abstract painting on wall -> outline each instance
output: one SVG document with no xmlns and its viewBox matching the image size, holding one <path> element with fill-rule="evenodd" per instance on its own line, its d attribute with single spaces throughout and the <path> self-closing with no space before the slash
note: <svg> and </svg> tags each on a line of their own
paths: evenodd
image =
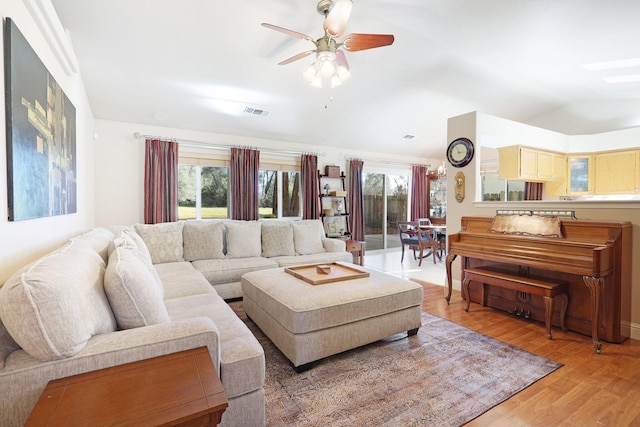
<svg viewBox="0 0 640 427">
<path fill-rule="evenodd" d="M 6 112 L 8 209 L 10 221 L 14 221 L 75 213 L 77 208 L 76 173 L 76 113 L 75 108 L 11 19 L 6 17 L 4 32 L 5 96 Z"/>
</svg>

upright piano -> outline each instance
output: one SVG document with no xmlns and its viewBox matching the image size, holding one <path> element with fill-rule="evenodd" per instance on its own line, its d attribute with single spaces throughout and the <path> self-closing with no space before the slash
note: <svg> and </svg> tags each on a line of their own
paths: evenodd
<svg viewBox="0 0 640 427">
<path fill-rule="evenodd" d="M 594 348 L 599 354 L 601 345 L 600 340 L 619 344 L 629 337 L 630 331 L 631 297 L 632 227 L 631 222 L 561 219 L 561 237 L 542 237 L 541 236 L 490 232 L 494 217 L 462 217 L 461 222 L 461 231 L 449 236 L 448 253 L 446 261 L 448 293 L 445 299 L 450 300 L 452 287 L 452 261 L 461 256 L 461 272 L 468 268 L 486 267 L 512 274 L 529 274 L 548 279 L 569 282 L 569 303 L 566 314 L 565 324 L 569 330 L 592 336 Z M 544 319 L 544 303 L 541 297 L 501 288 L 488 286 L 486 300 L 488 306 L 511 312 L 526 313 L 527 317 L 540 320 Z M 482 284 L 471 281 L 468 294 L 462 297 L 480 303 Z M 560 324 L 559 313 L 553 313 L 554 324 Z M 626 327 L 622 325 L 623 320 L 628 322 Z"/>
</svg>

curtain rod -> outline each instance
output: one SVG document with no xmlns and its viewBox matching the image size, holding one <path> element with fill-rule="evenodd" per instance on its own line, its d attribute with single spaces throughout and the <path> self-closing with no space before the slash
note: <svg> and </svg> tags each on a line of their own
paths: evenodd
<svg viewBox="0 0 640 427">
<path fill-rule="evenodd" d="M 155 139 L 178 142 L 186 146 L 198 148 L 203 148 L 215 150 L 221 150 L 242 147 L 242 144 L 221 144 L 202 141 L 171 137 L 167 137 L 154 135 L 146 135 L 139 132 L 134 132 L 133 136 L 138 139 L 142 138 L 147 139 Z M 305 151 L 301 151 L 277 149 L 264 149 L 256 147 L 249 147 L 260 150 L 261 153 L 276 155 L 291 156 L 298 156 L 304 154 L 310 154 L 320 156 L 326 156 L 326 152 L 318 153 Z"/>
<path fill-rule="evenodd" d="M 394 161 L 379 159 L 354 157 L 346 156 L 343 158 L 348 161 L 353 160 L 361 160 L 365 162 L 370 162 L 376 164 L 382 164 L 392 166 L 415 166 L 413 165 L 421 166 L 425 166 L 428 170 L 431 166 L 431 164 L 421 164 L 410 162 Z"/>
</svg>

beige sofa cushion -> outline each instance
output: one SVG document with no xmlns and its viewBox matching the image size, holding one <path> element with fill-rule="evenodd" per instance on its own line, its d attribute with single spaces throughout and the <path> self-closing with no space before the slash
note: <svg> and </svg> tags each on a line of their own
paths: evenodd
<svg viewBox="0 0 640 427">
<path fill-rule="evenodd" d="M 74 240 L 56 251 L 44 256 L 29 266 L 15 273 L 0 290 L 0 316 L 7 330 L 16 342 L 30 355 L 42 361 L 54 360 L 73 356 L 85 347 L 89 339 L 94 335 L 115 331 L 116 323 L 103 288 L 103 282 L 105 263 L 99 254 L 84 244 Z"/>
<path fill-rule="evenodd" d="M 223 284 L 233 282 L 239 282 L 242 275 L 248 272 L 279 267 L 278 263 L 273 259 L 262 257 L 254 257 L 250 258 L 235 258 L 200 260 L 192 262 L 193 267 L 203 275 L 211 285 Z"/>
<path fill-rule="evenodd" d="M 158 264 L 154 266 L 162 282 L 165 304 L 168 299 L 178 298 L 189 295 L 194 295 L 210 293 L 217 293 L 214 289 L 200 272 L 196 270 L 191 262 L 183 262 Z"/>
<path fill-rule="evenodd" d="M 183 254 L 183 232 L 184 222 L 177 222 L 175 223 L 147 224 L 135 224 L 134 227 L 136 232 L 141 236 L 150 252 L 153 264 L 172 262 L 184 261 Z"/>
<path fill-rule="evenodd" d="M 227 251 L 226 256 L 229 258 L 236 258 L 261 257 L 261 223 L 258 221 L 230 221 L 224 223 L 226 230 L 226 245 Z"/>
<path fill-rule="evenodd" d="M 183 235 L 184 243 L 184 259 L 187 261 L 192 261 L 204 259 L 217 259 L 224 258 L 223 245 L 223 225 L 221 222 L 199 221 L 187 221 L 184 225 Z"/>
<path fill-rule="evenodd" d="M 6 329 L 0 318 L 0 371 L 4 366 L 4 362 L 6 357 L 11 353 L 16 350 L 20 348 L 20 347 L 10 335 Z"/>
<path fill-rule="evenodd" d="M 116 318 L 119 328 L 127 329 L 169 322 L 170 320 L 163 301 L 162 285 L 157 275 L 153 275 L 150 270 L 154 268 L 146 261 L 135 248 L 124 245 L 117 246 L 110 256 L 104 279 L 104 288 Z"/>
<path fill-rule="evenodd" d="M 205 317 L 213 320 L 221 334 L 220 368 L 218 372 L 227 398 L 232 399 L 263 388 L 265 373 L 265 362 L 263 348 L 241 319 L 236 315 L 228 304 L 215 294 L 205 294 L 203 295 L 193 295 L 167 300 L 166 305 L 173 322 L 196 317 Z M 253 423 L 240 425 L 258 425 Z"/>
<path fill-rule="evenodd" d="M 315 254 L 325 251 L 322 240 L 325 236 L 322 224 L 319 220 L 304 220 L 292 222 L 294 235 L 294 245 L 296 254 L 301 255 Z"/>
<path fill-rule="evenodd" d="M 262 257 L 291 256 L 295 255 L 293 228 L 290 221 L 263 221 L 261 229 L 262 241 Z"/>
</svg>

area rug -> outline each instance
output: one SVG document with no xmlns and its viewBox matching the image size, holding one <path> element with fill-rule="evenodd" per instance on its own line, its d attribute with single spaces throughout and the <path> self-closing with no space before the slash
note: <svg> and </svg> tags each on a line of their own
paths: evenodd
<svg viewBox="0 0 640 427">
<path fill-rule="evenodd" d="M 242 302 L 234 302 L 230 304 L 258 339 L 264 348 L 266 361 L 265 398 L 267 426 L 460 426 L 473 419 L 559 368 L 560 364 L 475 332 L 449 321 L 423 312 L 422 325 L 417 335 L 407 338 L 406 334 L 398 334 L 381 341 L 321 360 L 311 370 L 297 374 L 290 363 L 252 321 L 247 319 L 242 308 Z"/>
</svg>

